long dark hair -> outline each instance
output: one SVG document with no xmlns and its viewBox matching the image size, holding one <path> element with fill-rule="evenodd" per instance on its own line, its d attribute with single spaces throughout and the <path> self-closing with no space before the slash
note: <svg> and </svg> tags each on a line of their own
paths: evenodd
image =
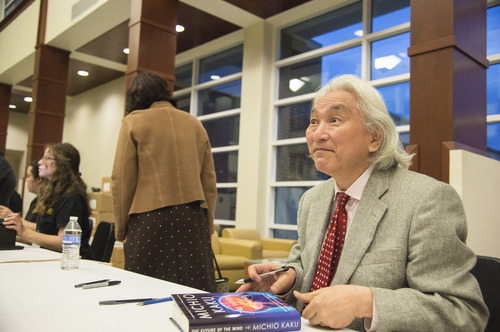
<svg viewBox="0 0 500 332">
<path fill-rule="evenodd" d="M 38 213 L 43 215 L 51 207 L 64 195 L 71 192 L 78 192 L 88 203 L 87 187 L 82 179 L 79 171 L 80 159 L 80 155 L 77 149 L 72 145 L 68 143 L 57 143 L 48 145 L 46 149 L 52 153 L 57 168 L 51 178 L 52 179 L 44 178 L 44 184 L 40 189 L 36 209 Z"/>
<path fill-rule="evenodd" d="M 155 101 L 166 101 L 171 102 L 175 107 L 175 103 L 169 90 L 167 81 L 154 72 L 144 72 L 138 74 L 133 80 L 126 94 L 126 111 L 129 113 L 135 110 L 148 109 Z"/>
<path fill-rule="evenodd" d="M 31 166 L 31 170 L 30 172 L 34 179 L 34 180 L 38 180 L 40 178 L 39 173 L 38 164 L 38 160 L 34 160 L 30 162 L 29 166 Z"/>
</svg>

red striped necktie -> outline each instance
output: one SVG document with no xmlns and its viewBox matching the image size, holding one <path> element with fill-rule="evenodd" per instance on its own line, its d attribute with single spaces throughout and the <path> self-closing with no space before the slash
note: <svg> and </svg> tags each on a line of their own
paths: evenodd
<svg viewBox="0 0 500 332">
<path fill-rule="evenodd" d="M 329 286 L 335 274 L 342 250 L 345 238 L 347 227 L 347 214 L 345 206 L 349 199 L 349 196 L 343 192 L 339 192 L 337 195 L 337 206 L 331 222 L 329 226 L 325 240 L 322 247 L 318 264 L 314 280 L 309 292 Z"/>
</svg>

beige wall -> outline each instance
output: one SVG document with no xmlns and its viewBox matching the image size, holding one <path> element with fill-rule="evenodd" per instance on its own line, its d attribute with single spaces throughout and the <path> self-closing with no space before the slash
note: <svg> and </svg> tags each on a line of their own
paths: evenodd
<svg viewBox="0 0 500 332">
<path fill-rule="evenodd" d="M 71 143 L 80 151 L 82 160 L 80 170 L 84 180 L 89 188 L 94 187 L 101 187 L 101 181 L 102 177 L 111 175 L 118 134 L 124 114 L 124 108 L 125 78 L 120 78 L 67 100 L 63 137 L 63 141 Z"/>
<path fill-rule="evenodd" d="M 481 255 L 500 257 L 500 201 L 499 197 L 500 191 L 500 161 L 495 160 L 462 150 L 454 150 L 450 152 L 450 183 L 457 191 L 462 198 L 468 221 L 468 228 L 469 230 L 467 244 L 474 250 L 476 254 Z"/>
</svg>

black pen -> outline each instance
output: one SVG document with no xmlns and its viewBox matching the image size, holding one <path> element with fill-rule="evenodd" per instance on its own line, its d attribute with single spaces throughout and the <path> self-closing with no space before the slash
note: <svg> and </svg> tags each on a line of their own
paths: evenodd
<svg viewBox="0 0 500 332">
<path fill-rule="evenodd" d="M 75 288 L 79 288 L 85 286 L 83 285 L 88 285 L 110 281 L 110 279 L 104 279 L 100 280 L 94 281 L 83 283 L 82 283 L 74 285 Z"/>
<path fill-rule="evenodd" d="M 121 281 L 117 280 L 113 280 L 115 281 L 105 281 L 97 283 L 87 284 L 82 286 L 81 288 L 85 289 L 89 289 L 94 288 L 103 287 L 117 285 L 121 283 Z"/>
<path fill-rule="evenodd" d="M 280 269 L 272 270 L 269 272 L 259 275 L 259 277 L 263 278 L 269 276 L 276 274 L 276 273 L 285 272 L 289 270 L 289 267 L 281 267 Z M 251 278 L 247 277 L 243 279 L 241 279 L 235 282 L 237 284 L 242 284 L 247 283 L 253 281 Z"/>
<path fill-rule="evenodd" d="M 132 303 L 150 301 L 154 299 L 152 298 L 141 298 L 139 299 L 131 299 L 113 300 L 99 301 L 99 305 L 110 305 L 121 304 Z"/>
</svg>

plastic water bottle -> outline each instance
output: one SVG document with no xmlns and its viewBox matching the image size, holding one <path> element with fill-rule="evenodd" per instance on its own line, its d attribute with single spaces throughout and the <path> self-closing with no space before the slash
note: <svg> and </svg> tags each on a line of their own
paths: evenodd
<svg viewBox="0 0 500 332">
<path fill-rule="evenodd" d="M 82 231 L 80 226 L 78 223 L 78 217 L 74 216 L 71 216 L 69 221 L 65 228 L 63 234 L 62 249 L 61 270 L 71 270 L 78 269 L 80 256 L 80 251 L 81 237 Z"/>
</svg>

